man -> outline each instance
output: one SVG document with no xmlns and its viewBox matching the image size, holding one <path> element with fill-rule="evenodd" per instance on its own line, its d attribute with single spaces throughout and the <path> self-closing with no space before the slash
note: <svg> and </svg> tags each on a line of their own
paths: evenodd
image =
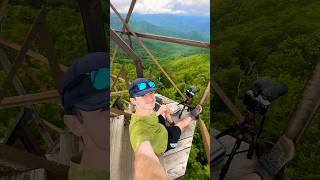
<svg viewBox="0 0 320 180">
<path fill-rule="evenodd" d="M 73 134 L 81 138 L 83 145 L 83 153 L 72 158 L 70 164 L 68 179 L 75 179 L 79 180 L 86 179 L 109 179 L 109 152 L 109 91 L 109 67 L 107 59 L 110 56 L 105 52 L 95 52 L 87 55 L 75 61 L 65 74 L 59 91 L 65 112 L 64 119 L 64 123 Z"/>
<path fill-rule="evenodd" d="M 191 112 L 189 116 L 180 121 L 176 124 L 172 126 L 166 126 L 165 123 L 164 115 L 170 111 L 166 106 L 161 106 L 157 112 L 154 112 L 155 102 L 155 96 L 154 92 L 159 88 L 156 88 L 155 83 L 145 78 L 138 78 L 132 82 L 129 88 L 130 100 L 133 105 L 135 105 L 135 113 L 132 115 L 131 120 L 129 127 L 130 135 L 130 140 L 134 151 L 137 152 L 137 150 L 142 143 L 146 141 L 150 143 L 155 154 L 159 155 L 163 153 L 168 150 L 175 148 L 178 141 L 180 137 L 182 131 L 199 115 L 202 110 L 201 106 L 199 105 L 193 110 Z"/>
</svg>

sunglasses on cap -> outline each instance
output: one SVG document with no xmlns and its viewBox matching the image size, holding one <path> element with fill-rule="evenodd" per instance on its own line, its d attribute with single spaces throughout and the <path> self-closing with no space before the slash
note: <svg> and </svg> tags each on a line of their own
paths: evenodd
<svg viewBox="0 0 320 180">
<path fill-rule="evenodd" d="M 90 81 L 92 85 L 93 88 L 97 90 L 107 90 L 107 87 L 108 89 L 110 83 L 109 74 L 109 68 L 98 68 L 100 69 L 90 71 L 90 72 L 83 74 L 80 75 L 69 83 L 64 89 L 63 91 L 65 92 L 66 90 L 74 88 L 77 85 L 82 81 L 87 78 L 91 80 Z"/>
<path fill-rule="evenodd" d="M 64 104 L 64 95 L 67 90 L 70 90 L 74 88 L 82 82 L 83 80 L 87 79 L 89 80 L 90 78 L 90 82 L 93 88 L 98 91 L 107 90 L 109 87 L 109 80 L 110 82 L 109 75 L 109 68 L 98 68 L 100 69 L 93 70 L 87 73 L 79 75 L 78 77 L 71 81 L 68 85 L 63 88 L 62 93 L 62 101 Z"/>
<path fill-rule="evenodd" d="M 91 71 L 90 74 L 90 75 L 91 82 L 93 86 L 96 90 L 106 90 L 109 86 L 110 82 L 109 73 L 109 68 L 99 68 L 101 69 Z"/>
<path fill-rule="evenodd" d="M 147 82 L 142 82 L 137 84 L 137 87 L 139 91 L 141 91 L 147 89 L 147 86 L 149 86 L 149 88 L 155 88 L 156 86 L 154 82 L 152 81 L 148 81 L 150 82 L 145 83 Z"/>
</svg>

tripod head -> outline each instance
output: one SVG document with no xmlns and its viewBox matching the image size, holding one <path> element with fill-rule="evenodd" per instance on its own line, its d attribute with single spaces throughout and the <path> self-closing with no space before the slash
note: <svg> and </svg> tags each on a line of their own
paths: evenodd
<svg viewBox="0 0 320 180">
<path fill-rule="evenodd" d="M 195 86 L 192 86 L 188 88 L 185 92 L 186 96 L 187 94 L 187 99 L 179 103 L 178 105 L 182 104 L 183 105 L 183 109 L 181 111 L 179 115 L 179 119 L 181 117 L 182 113 L 186 106 L 187 108 L 187 110 L 188 112 L 192 110 L 194 108 L 191 106 L 194 95 L 198 92 L 199 92 L 199 88 Z"/>
</svg>

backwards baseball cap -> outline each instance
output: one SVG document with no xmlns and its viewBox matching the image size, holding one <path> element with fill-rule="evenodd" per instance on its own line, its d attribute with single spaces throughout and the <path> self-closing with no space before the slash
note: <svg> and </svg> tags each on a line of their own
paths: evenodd
<svg viewBox="0 0 320 180">
<path fill-rule="evenodd" d="M 153 81 L 149 81 L 148 79 L 144 78 L 137 78 L 131 83 L 129 87 L 129 91 L 130 97 L 137 97 L 142 96 L 150 92 L 158 90 L 158 89 Z"/>
<path fill-rule="evenodd" d="M 75 107 L 87 111 L 93 111 L 105 107 L 109 108 L 110 90 L 110 77 L 108 60 L 109 56 L 106 52 L 97 52 L 91 53 L 83 57 L 76 60 L 64 74 L 64 78 L 60 86 L 59 91 L 63 107 L 67 109 Z"/>
</svg>

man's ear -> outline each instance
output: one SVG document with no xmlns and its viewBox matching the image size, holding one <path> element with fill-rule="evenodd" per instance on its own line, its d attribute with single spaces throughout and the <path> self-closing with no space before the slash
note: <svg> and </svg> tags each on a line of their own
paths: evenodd
<svg viewBox="0 0 320 180">
<path fill-rule="evenodd" d="M 72 115 L 64 115 L 64 122 L 66 126 L 70 129 L 72 133 L 79 137 L 82 136 L 83 136 L 84 130 L 84 128 L 80 121 L 78 120 L 76 116 Z"/>
</svg>

